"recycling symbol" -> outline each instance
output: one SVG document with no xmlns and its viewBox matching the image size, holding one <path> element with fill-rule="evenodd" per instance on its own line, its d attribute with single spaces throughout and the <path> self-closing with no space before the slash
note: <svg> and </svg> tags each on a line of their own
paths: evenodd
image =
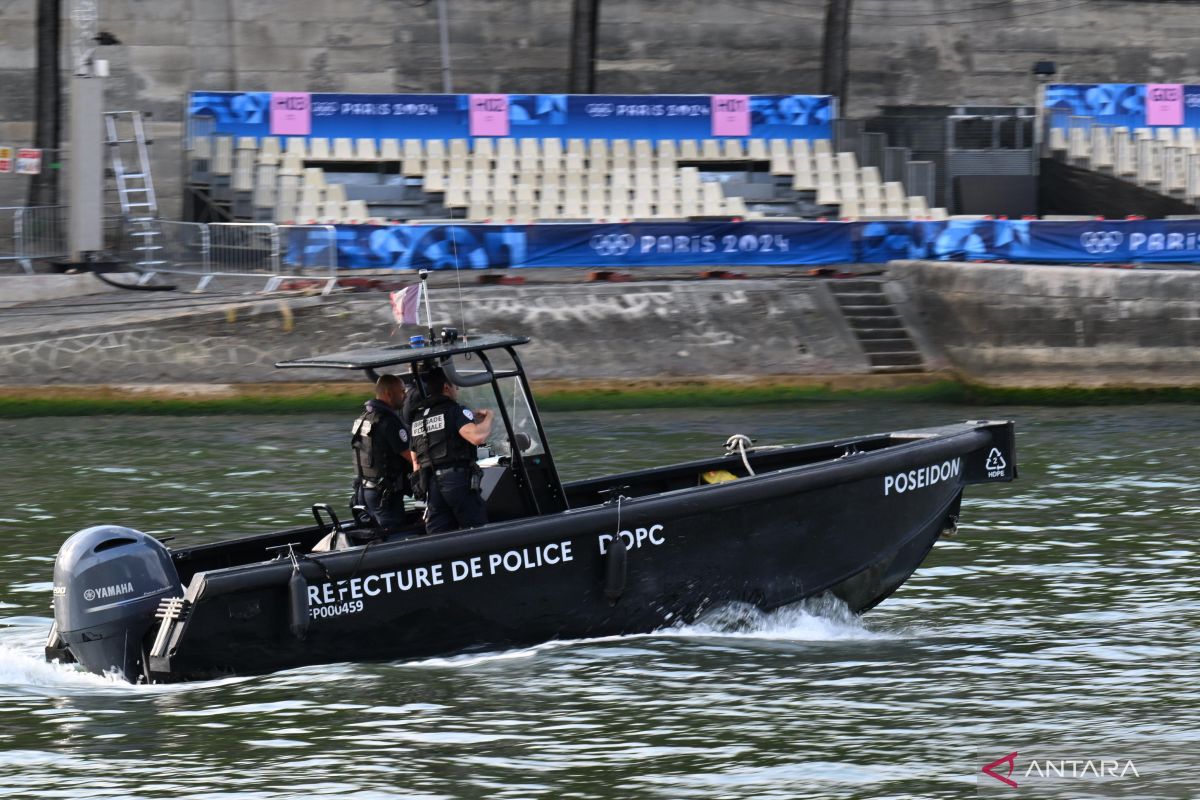
<svg viewBox="0 0 1200 800">
<path fill-rule="evenodd" d="M 985 467 L 988 471 L 990 476 L 994 476 L 994 473 L 1002 473 L 1006 468 L 1006 462 L 998 448 L 993 447 L 988 455 Z"/>
</svg>

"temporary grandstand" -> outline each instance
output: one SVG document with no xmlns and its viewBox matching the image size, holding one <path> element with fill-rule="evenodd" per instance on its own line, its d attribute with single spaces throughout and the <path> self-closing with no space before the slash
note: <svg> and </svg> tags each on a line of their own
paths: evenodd
<svg viewBox="0 0 1200 800">
<path fill-rule="evenodd" d="M 389 120 L 388 135 L 365 137 L 267 134 L 247 135 L 221 130 L 202 114 L 194 116 L 187 144 L 186 186 L 194 219 L 307 224 L 382 224 L 450 219 L 481 223 L 590 222 L 709 219 L 944 219 L 945 210 L 934 206 L 922 187 L 909 190 L 901 180 L 883 181 L 879 164 L 862 164 L 856 152 L 837 149 L 832 137 L 568 138 L 551 135 L 438 137 L 407 135 L 404 119 Z"/>
</svg>

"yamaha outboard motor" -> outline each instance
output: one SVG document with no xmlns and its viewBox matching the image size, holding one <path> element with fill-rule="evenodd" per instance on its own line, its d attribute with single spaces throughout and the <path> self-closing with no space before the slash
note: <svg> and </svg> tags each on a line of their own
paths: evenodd
<svg viewBox="0 0 1200 800">
<path fill-rule="evenodd" d="M 141 672 L 143 640 L 155 621 L 155 613 L 162 598 L 183 595 L 179 577 L 167 548 L 155 539 L 135 530 L 116 526 L 98 526 L 79 531 L 64 543 L 59 552 L 54 567 L 54 605 L 55 627 L 46 648 L 48 660 L 61 656 L 65 650 L 91 672 L 102 674 L 116 669 L 127 681 L 136 682 Z"/>
</svg>

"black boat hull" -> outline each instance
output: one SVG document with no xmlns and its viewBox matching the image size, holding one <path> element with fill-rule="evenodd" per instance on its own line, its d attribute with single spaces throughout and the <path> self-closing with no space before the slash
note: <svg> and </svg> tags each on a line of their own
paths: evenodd
<svg viewBox="0 0 1200 800">
<path fill-rule="evenodd" d="M 692 620 L 707 609 L 729 602 L 746 602 L 768 610 L 826 593 L 837 595 L 856 613 L 873 607 L 895 591 L 922 562 L 942 531 L 955 527 L 965 484 L 1011 480 L 1016 474 L 1011 423 L 971 423 L 902 436 L 885 449 L 859 453 L 853 441 L 838 443 L 842 456 L 791 468 L 776 469 L 714 485 L 701 485 L 463 531 L 300 558 L 296 566 L 288 559 L 196 572 L 188 582 L 185 601 L 168 614 L 146 652 L 141 678 L 164 682 L 266 672 L 310 664 L 357 660 L 396 660 L 505 649 L 554 640 L 648 632 Z M 304 580 L 308 607 L 297 607 L 288 583 L 297 568 Z M 769 467 L 782 462 L 791 451 L 779 450 L 753 460 Z M 565 488 L 586 496 L 598 481 Z M 307 616 L 307 630 L 297 631 L 296 614 Z M 627 475 L 604 480 L 615 487 Z"/>
</svg>

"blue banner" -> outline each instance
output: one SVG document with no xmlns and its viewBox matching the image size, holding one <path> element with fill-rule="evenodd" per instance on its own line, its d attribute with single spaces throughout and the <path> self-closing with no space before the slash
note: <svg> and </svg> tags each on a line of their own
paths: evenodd
<svg viewBox="0 0 1200 800">
<path fill-rule="evenodd" d="M 1046 87 L 1044 105 L 1053 127 L 1065 128 L 1070 126 L 1070 117 L 1089 117 L 1099 124 L 1132 128 L 1143 127 L 1200 127 L 1200 85 L 1170 84 L 1051 84 Z"/>
<path fill-rule="evenodd" d="M 944 221 L 854 222 L 772 222 L 486 225 L 337 225 L 338 262 L 341 268 L 454 269 L 554 267 L 625 268 L 647 266 L 788 266 L 885 262 L 896 259 L 964 260 L 1083 264 L 1118 263 L 1200 263 L 1200 220 L 1166 221 L 1162 220 L 1065 222 L 994 220 L 952 220 Z M 313 230 L 311 243 L 296 235 L 290 239 L 289 263 L 300 266 L 320 265 L 328 243 L 323 230 Z"/>
<path fill-rule="evenodd" d="M 685 95 L 478 95 L 474 97 L 500 98 L 507 110 L 501 110 L 500 133 L 481 133 L 472 123 L 471 95 L 286 93 L 289 98 L 301 98 L 297 111 L 304 121 L 298 134 L 273 117 L 271 92 L 192 92 L 189 98 L 189 119 L 212 119 L 215 133 L 260 137 L 274 134 L 334 138 L 388 138 L 445 139 L 489 135 L 523 138 L 680 139 L 737 138 L 830 139 L 837 107 L 833 97 L 822 95 L 744 95 L 745 107 L 733 113 L 737 119 L 713 120 L 715 98 L 741 96 Z M 730 121 L 735 127 L 723 128 Z"/>
</svg>

